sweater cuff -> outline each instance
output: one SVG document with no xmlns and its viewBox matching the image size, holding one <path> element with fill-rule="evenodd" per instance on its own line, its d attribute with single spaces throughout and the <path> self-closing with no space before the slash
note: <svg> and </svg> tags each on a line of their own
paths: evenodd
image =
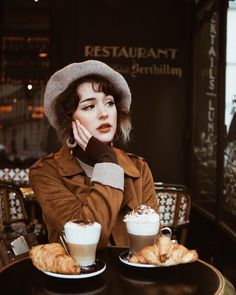
<svg viewBox="0 0 236 295">
<path fill-rule="evenodd" d="M 100 183 L 104 185 L 108 185 L 114 188 L 120 189 L 120 190 L 124 191 L 124 170 L 118 165 L 113 163 L 105 162 L 103 163 L 99 163 L 95 164 L 91 179 L 91 182 L 96 182 Z"/>
</svg>

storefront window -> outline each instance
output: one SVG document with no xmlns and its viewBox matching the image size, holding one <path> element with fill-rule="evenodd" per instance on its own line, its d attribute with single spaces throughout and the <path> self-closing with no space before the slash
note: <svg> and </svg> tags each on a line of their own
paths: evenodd
<svg viewBox="0 0 236 295">
<path fill-rule="evenodd" d="M 227 28 L 226 73 L 225 101 L 225 116 L 226 136 L 226 140 L 224 154 L 224 182 L 223 205 L 223 209 L 222 220 L 225 226 L 232 229 L 236 229 L 236 3 L 233 1 L 229 1 L 229 6 L 227 18 Z M 234 232 L 235 237 L 236 236 L 236 232 Z"/>
<path fill-rule="evenodd" d="M 50 42 L 49 35 L 49 1 L 41 1 L 37 3 L 33 1 L 4 1 L 1 5 L 1 20 L 0 27 L 2 34 L 0 38 L 0 52 L 1 56 L 0 63 L 0 168 L 9 167 L 19 167 L 23 166 L 28 167 L 38 158 L 49 151 L 46 145 L 49 126 L 44 116 L 43 103 L 43 95 L 45 88 L 46 82 L 49 76 L 49 46 Z"/>
</svg>

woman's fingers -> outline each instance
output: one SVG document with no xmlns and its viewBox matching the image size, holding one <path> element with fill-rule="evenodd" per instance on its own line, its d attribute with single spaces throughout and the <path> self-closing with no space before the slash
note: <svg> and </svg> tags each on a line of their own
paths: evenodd
<svg viewBox="0 0 236 295">
<path fill-rule="evenodd" d="M 81 146 L 83 150 L 85 150 L 87 146 L 88 142 L 91 137 L 92 136 L 84 126 L 80 124 L 81 123 L 77 120 L 75 121 L 73 121 L 72 124 L 73 133 L 74 137 L 78 144 L 79 145 Z"/>
<path fill-rule="evenodd" d="M 84 139 L 88 141 L 91 137 L 92 136 L 86 128 L 77 120 L 76 120 L 78 123 L 79 129 L 80 127 L 81 135 L 82 135 Z"/>
<path fill-rule="evenodd" d="M 76 123 L 73 120 L 72 124 L 72 127 L 74 138 L 79 146 L 81 146 L 81 147 L 84 151 L 86 147 L 86 142 L 81 138 L 79 130 Z"/>
</svg>

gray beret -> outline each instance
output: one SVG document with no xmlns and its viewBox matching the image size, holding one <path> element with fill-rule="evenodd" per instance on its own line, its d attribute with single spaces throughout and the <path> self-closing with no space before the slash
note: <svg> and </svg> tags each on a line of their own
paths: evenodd
<svg viewBox="0 0 236 295">
<path fill-rule="evenodd" d="M 56 127 L 56 120 L 54 110 L 54 106 L 55 98 L 61 93 L 75 80 L 79 78 L 82 78 L 88 75 L 95 74 L 102 76 L 112 83 L 116 89 L 120 92 L 121 96 L 121 103 L 120 105 L 123 111 L 128 112 L 130 107 L 131 101 L 131 95 L 129 87 L 126 81 L 122 75 L 103 62 L 95 60 L 88 60 L 83 62 L 70 64 L 54 73 L 50 78 L 46 86 L 44 98 L 44 111 L 49 121 L 53 127 Z"/>
</svg>

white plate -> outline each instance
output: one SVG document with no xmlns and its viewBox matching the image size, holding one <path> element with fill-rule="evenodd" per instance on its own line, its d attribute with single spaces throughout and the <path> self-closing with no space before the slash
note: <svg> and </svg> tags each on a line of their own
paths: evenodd
<svg viewBox="0 0 236 295">
<path fill-rule="evenodd" d="M 85 270 L 82 269 L 80 274 L 77 274 L 73 275 L 56 273 L 43 271 L 46 275 L 58 278 L 69 279 L 82 279 L 91 277 L 96 276 L 102 273 L 106 269 L 106 265 L 103 261 L 99 260 L 97 260 L 95 264 L 91 267 Z"/>
<path fill-rule="evenodd" d="M 127 257 L 129 253 L 129 251 L 124 251 L 126 252 L 122 252 L 119 256 L 119 258 L 121 262 L 130 266 L 132 266 L 142 268 L 156 268 L 161 266 L 159 266 L 150 264 L 146 264 L 136 263 L 129 262 L 128 257 Z"/>
</svg>

